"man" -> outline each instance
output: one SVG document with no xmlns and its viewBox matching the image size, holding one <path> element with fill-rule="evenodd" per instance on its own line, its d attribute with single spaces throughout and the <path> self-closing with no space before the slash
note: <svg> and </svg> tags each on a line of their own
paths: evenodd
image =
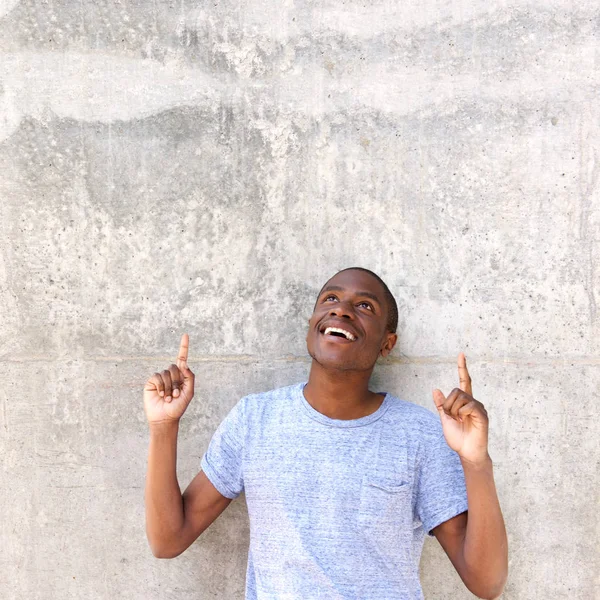
<svg viewBox="0 0 600 600">
<path fill-rule="evenodd" d="M 218 427 L 201 462 L 201 470 L 182 495 L 176 477 L 176 448 L 178 423 L 194 393 L 194 376 L 187 364 L 189 339 L 183 334 L 177 363 L 149 378 L 144 389 L 145 410 L 151 428 L 146 493 L 146 532 L 155 557 L 169 558 L 181 554 L 222 512 L 244 490 L 250 519 L 250 542 L 246 580 L 246 598 L 277 600 L 414 600 L 423 598 L 419 578 L 419 562 L 425 533 L 436 536 L 468 589 L 480 598 L 498 598 L 507 579 L 507 540 L 488 453 L 488 417 L 483 405 L 473 397 L 464 354 L 458 355 L 459 386 L 446 397 L 439 389 L 432 392 L 439 419 L 433 412 L 385 393 L 370 392 L 368 383 L 378 356 L 387 356 L 396 344 L 397 306 L 386 284 L 371 271 L 354 267 L 335 274 L 320 291 L 308 326 L 307 346 L 312 362 L 308 382 L 242 398 Z"/>
</svg>

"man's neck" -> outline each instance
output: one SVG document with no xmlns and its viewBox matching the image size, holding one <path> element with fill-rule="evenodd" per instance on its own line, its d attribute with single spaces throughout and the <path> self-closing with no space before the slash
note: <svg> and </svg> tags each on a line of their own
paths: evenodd
<svg viewBox="0 0 600 600">
<path fill-rule="evenodd" d="M 319 412 L 330 418 L 343 420 L 356 419 L 372 414 L 381 406 L 385 396 L 369 391 L 368 385 L 372 371 L 343 371 L 326 369 L 313 360 L 308 382 L 304 389 L 304 395 L 309 404 Z"/>
</svg>

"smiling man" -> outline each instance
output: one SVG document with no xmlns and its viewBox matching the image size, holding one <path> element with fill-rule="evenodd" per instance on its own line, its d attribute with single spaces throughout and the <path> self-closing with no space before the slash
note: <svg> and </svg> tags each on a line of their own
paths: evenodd
<svg viewBox="0 0 600 600">
<path fill-rule="evenodd" d="M 439 415 L 387 393 L 370 391 L 369 382 L 377 357 L 389 355 L 396 342 L 397 306 L 384 281 L 367 269 L 349 268 L 334 275 L 321 290 L 308 323 L 307 346 L 312 362 L 308 381 L 242 398 L 218 427 L 201 462 L 201 470 L 182 495 L 176 478 L 176 446 L 179 420 L 194 395 L 194 376 L 187 364 L 189 339 L 183 334 L 177 363 L 149 378 L 144 389 L 144 405 L 151 432 L 146 489 L 146 531 L 154 556 L 168 558 L 181 554 L 244 490 L 250 519 L 250 542 L 246 578 L 246 599 L 283 600 L 415 600 L 423 598 L 419 578 L 420 556 L 426 533 L 436 537 L 469 590 L 482 599 L 499 597 L 507 577 L 507 537 L 494 483 L 492 462 L 488 453 L 488 417 L 482 404 L 474 399 L 464 354 L 458 354 L 459 385 L 446 398 L 439 389 L 432 394 Z"/>
</svg>

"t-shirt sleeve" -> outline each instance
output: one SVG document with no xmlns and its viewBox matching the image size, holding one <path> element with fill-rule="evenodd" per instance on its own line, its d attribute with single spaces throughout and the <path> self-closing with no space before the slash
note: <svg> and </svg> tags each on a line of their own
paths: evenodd
<svg viewBox="0 0 600 600">
<path fill-rule="evenodd" d="M 237 498 L 244 489 L 243 472 L 243 460 L 246 425 L 245 420 L 245 398 L 242 398 L 231 410 L 220 424 L 213 435 L 208 447 L 201 460 L 201 468 L 216 489 L 224 496 L 231 499 Z"/>
<path fill-rule="evenodd" d="M 437 434 L 426 443 L 423 458 L 420 469 L 417 496 L 417 513 L 425 530 L 429 535 L 433 537 L 432 529 L 455 516 L 468 510 L 464 472 L 458 454 L 448 446 L 443 434 L 440 422 Z"/>
</svg>

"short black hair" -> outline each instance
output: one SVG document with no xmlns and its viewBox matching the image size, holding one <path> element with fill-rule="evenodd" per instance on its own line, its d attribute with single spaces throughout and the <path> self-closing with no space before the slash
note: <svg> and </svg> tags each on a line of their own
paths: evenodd
<svg viewBox="0 0 600 600">
<path fill-rule="evenodd" d="M 387 330 L 392 333 L 396 333 L 398 322 L 398 310 L 396 300 L 386 284 L 377 274 L 368 269 L 361 267 L 349 267 L 339 271 L 331 277 L 329 279 L 320 290 L 318 296 L 320 296 L 327 283 L 336 275 L 345 271 L 352 270 L 357 270 L 365 272 L 372 276 L 382 285 L 388 309 L 387 321 L 386 326 Z"/>
</svg>

